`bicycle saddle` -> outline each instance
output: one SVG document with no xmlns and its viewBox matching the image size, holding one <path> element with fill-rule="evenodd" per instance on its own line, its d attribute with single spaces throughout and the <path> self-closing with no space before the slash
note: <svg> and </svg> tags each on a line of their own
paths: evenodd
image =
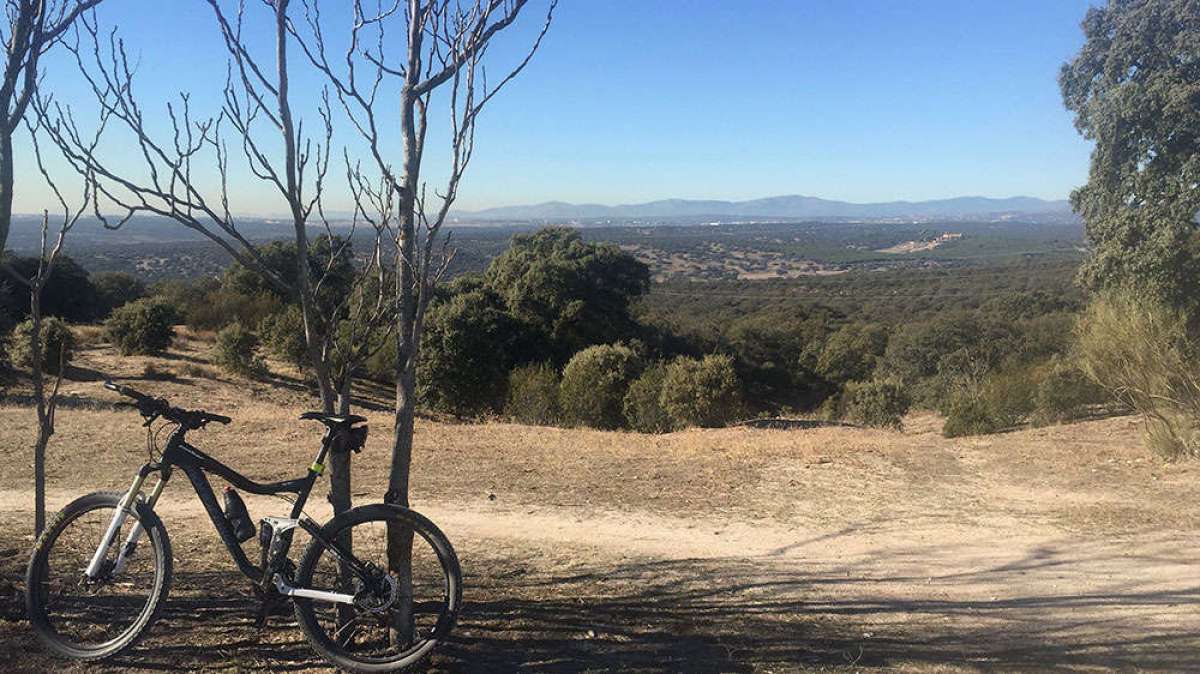
<svg viewBox="0 0 1200 674">
<path fill-rule="evenodd" d="M 357 415 L 343 415 L 327 414 L 322 412 L 310 411 L 302 414 L 299 418 L 302 420 L 316 420 L 321 422 L 330 427 L 345 426 L 351 426 L 354 424 L 367 421 L 367 418 Z"/>
</svg>

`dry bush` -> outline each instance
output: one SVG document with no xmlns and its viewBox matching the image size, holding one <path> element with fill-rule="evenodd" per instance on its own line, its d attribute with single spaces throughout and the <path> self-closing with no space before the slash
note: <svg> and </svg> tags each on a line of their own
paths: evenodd
<svg viewBox="0 0 1200 674">
<path fill-rule="evenodd" d="M 1078 323 L 1078 335 L 1081 366 L 1087 375 L 1110 392 L 1117 400 L 1128 405 L 1142 415 L 1146 422 L 1146 442 L 1151 449 L 1169 458 L 1200 458 L 1200 363 L 1196 359 L 1197 349 L 1186 319 L 1182 314 L 1143 298 L 1124 293 L 1110 293 L 1094 300 Z"/>
<path fill-rule="evenodd" d="M 142 378 L 153 381 L 168 381 L 177 379 L 177 374 L 170 369 L 150 362 L 143 365 Z"/>
<path fill-rule="evenodd" d="M 218 379 L 216 373 L 211 369 L 204 366 L 193 363 L 183 363 L 179 368 L 179 373 L 185 376 L 201 379 Z"/>
</svg>

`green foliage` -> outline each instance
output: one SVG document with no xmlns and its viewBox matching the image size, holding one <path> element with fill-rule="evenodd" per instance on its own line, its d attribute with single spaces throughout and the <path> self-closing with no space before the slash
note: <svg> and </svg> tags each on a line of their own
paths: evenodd
<svg viewBox="0 0 1200 674">
<path fill-rule="evenodd" d="M 1105 390 L 1094 382 L 1074 363 L 1069 363 L 1056 358 L 1044 369 L 1038 382 L 1035 398 L 1036 422 L 1044 424 L 1059 423 L 1085 417 L 1090 413 L 1092 407 L 1111 402 L 1111 398 Z"/>
<path fill-rule="evenodd" d="M 623 411 L 627 424 L 631 429 L 645 433 L 664 433 L 673 430 L 675 424 L 662 402 L 664 384 L 667 373 L 667 365 L 663 363 L 655 363 L 649 367 L 636 379 L 630 384 L 623 401 Z"/>
<path fill-rule="evenodd" d="M 870 378 L 886 349 L 888 341 L 887 329 L 883 326 L 874 324 L 848 324 L 833 333 L 821 347 L 815 363 L 815 372 L 828 382 L 840 384 L 855 381 L 864 381 Z"/>
<path fill-rule="evenodd" d="M 664 378 L 661 401 L 664 408 L 677 426 L 719 427 L 738 417 L 742 410 L 739 381 L 732 359 L 725 355 L 708 355 L 701 359 L 679 358 L 668 365 Z"/>
<path fill-rule="evenodd" d="M 619 345 L 600 345 L 589 347 L 575 354 L 565 366 L 560 386 L 559 398 L 565 421 L 571 424 L 589 426 L 602 429 L 616 429 L 624 425 L 623 402 L 630 383 L 638 376 L 641 364 L 640 359 L 633 349 Z"/>
<path fill-rule="evenodd" d="M 958 395 L 949 401 L 946 418 L 942 431 L 945 437 L 950 438 L 994 433 L 1003 429 L 1002 423 L 996 418 L 983 399 L 976 396 Z"/>
<path fill-rule="evenodd" d="M 915 402 L 944 410 L 947 397 L 951 389 L 965 381 L 973 387 L 1007 356 L 1020 350 L 1020 335 L 1014 325 L 983 314 L 964 312 L 935 318 L 929 321 L 904 325 L 893 333 L 879 366 L 884 375 L 896 377 L 912 388 Z"/>
<path fill-rule="evenodd" d="M 506 311 L 499 298 L 486 290 L 476 290 L 454 296 L 430 308 L 427 312 L 418 375 L 421 399 L 431 408 L 464 417 L 477 415 L 501 408 L 506 392 L 507 374 L 523 340 L 523 326 Z"/>
<path fill-rule="evenodd" d="M 965 381 L 949 392 L 944 409 L 946 416 L 943 433 L 946 437 L 987 434 L 1009 429 L 1025 422 L 1036 409 L 1037 380 L 1031 368 L 1027 366 L 1007 369 L 991 373 L 977 381 Z"/>
<path fill-rule="evenodd" d="M 783 407 L 799 406 L 811 402 L 823 392 L 824 384 L 808 370 L 804 357 L 806 349 L 819 348 L 839 317 L 836 313 L 818 306 L 782 314 L 762 312 L 749 315 L 733 322 L 723 331 L 720 350 L 731 354 L 740 381 L 745 382 L 745 401 L 755 410 L 775 411 Z"/>
<path fill-rule="evenodd" d="M 72 358 L 76 343 L 74 335 L 65 322 L 57 317 L 44 317 L 41 326 L 41 361 L 44 372 L 57 375 Z M 34 332 L 32 320 L 26 320 L 17 326 L 10 337 L 9 350 L 13 363 L 19 367 L 32 368 L 35 353 L 31 341 Z"/>
<path fill-rule="evenodd" d="M 911 406 L 911 399 L 902 383 L 893 379 L 875 379 L 864 382 L 851 382 L 846 386 L 844 394 L 846 402 L 845 416 L 854 422 L 873 427 L 901 429 L 903 418 Z"/>
<path fill-rule="evenodd" d="M 1080 321 L 1078 331 L 1080 365 L 1085 373 L 1109 392 L 1114 398 L 1135 410 L 1147 421 L 1146 441 L 1152 449 L 1169 458 L 1200 457 L 1200 363 L 1196 337 L 1182 312 L 1161 303 L 1148 302 L 1137 294 L 1129 292 L 1115 292 L 1099 296 L 1088 308 Z"/>
<path fill-rule="evenodd" d="M 255 333 L 245 328 L 237 321 L 223 328 L 217 334 L 213 355 L 214 363 L 229 372 L 246 376 L 260 376 L 266 372 L 266 365 L 257 354 L 259 340 Z"/>
<path fill-rule="evenodd" d="M 584 243 L 577 230 L 552 226 L 534 233 L 514 235 L 510 247 L 490 263 L 484 277 L 485 285 L 497 294 L 514 317 L 531 327 L 542 339 L 538 352 L 531 354 L 533 360 L 549 359 L 556 363 L 564 362 L 570 355 L 588 346 L 631 339 L 637 336 L 638 326 L 631 313 L 631 301 L 648 290 L 650 276 L 647 266 L 613 244 Z"/>
<path fill-rule="evenodd" d="M 123 355 L 140 354 L 159 354 L 169 347 L 174 337 L 174 324 L 177 318 L 175 311 L 170 305 L 148 298 L 129 303 L 115 310 L 105 323 L 106 336 Z"/>
<path fill-rule="evenodd" d="M 96 305 L 94 314 L 96 318 L 106 318 L 116 309 L 128 303 L 145 297 L 147 293 L 146 285 L 132 275 L 124 272 L 100 272 L 91 274 L 89 278 L 96 292 Z"/>
<path fill-rule="evenodd" d="M 277 357 L 301 369 L 308 365 L 308 360 L 303 317 L 300 308 L 293 304 L 265 317 L 259 327 L 259 335 L 264 346 Z"/>
<path fill-rule="evenodd" d="M 1200 306 L 1200 246 L 1195 219 L 1200 208 L 1200 153 L 1200 88 L 1196 54 L 1200 49 L 1200 24 L 1196 0 L 1109 0 L 1106 6 L 1089 8 L 1082 25 L 1086 42 L 1076 57 L 1062 68 L 1059 79 L 1065 106 L 1076 115 L 1075 124 L 1080 133 L 1094 144 L 1087 183 L 1072 194 L 1073 207 L 1083 216 L 1092 251 L 1080 273 L 1086 284 L 1095 289 L 1129 288 L 1143 298 L 1157 300 L 1194 314 Z"/>
<path fill-rule="evenodd" d="M 41 293 L 41 307 L 43 316 L 55 316 L 67 321 L 81 323 L 96 319 L 98 302 L 97 295 L 86 271 L 69 256 L 60 256 L 46 281 Z M 30 314 L 30 299 L 28 287 L 10 283 L 0 287 L 5 293 L 0 301 L 14 320 L 24 320 Z M 5 259 L 16 272 L 25 278 L 34 278 L 39 266 L 39 258 L 10 256 Z"/>
<path fill-rule="evenodd" d="M 508 378 L 508 388 L 503 414 L 508 418 L 520 423 L 532 425 L 553 425 L 559 422 L 561 415 L 559 403 L 559 376 L 551 365 L 545 363 L 520 366 L 512 370 Z"/>
<path fill-rule="evenodd" d="M 351 245 L 341 237 L 322 235 L 309 242 L 308 264 L 311 282 L 315 288 L 319 281 L 320 286 L 317 290 L 318 302 L 324 311 L 333 308 L 352 289 L 354 282 L 354 259 Z M 231 295 L 246 297 L 272 296 L 281 303 L 294 302 L 296 297 L 285 292 L 257 271 L 235 262 L 227 268 L 221 279 L 221 288 Z M 274 241 L 257 247 L 262 264 L 292 289 L 298 286 L 295 241 Z"/>
</svg>

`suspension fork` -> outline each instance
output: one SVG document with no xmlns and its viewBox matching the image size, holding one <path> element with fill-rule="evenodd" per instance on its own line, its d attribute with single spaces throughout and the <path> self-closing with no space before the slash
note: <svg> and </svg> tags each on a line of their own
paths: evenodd
<svg viewBox="0 0 1200 674">
<path fill-rule="evenodd" d="M 133 483 L 119 503 L 117 509 L 86 570 L 87 577 L 94 580 L 99 576 L 109 549 L 127 518 L 137 506 L 142 488 L 150 473 L 154 472 L 154 467 L 147 463 L 139 472 Z M 128 557 L 135 548 L 144 528 L 139 518 L 131 529 L 114 563 L 111 574 L 115 575 L 123 571 Z M 160 497 L 171 474 L 170 466 L 163 466 L 159 478 L 148 498 L 144 498 L 142 502 L 148 509 L 152 510 Z"/>
</svg>

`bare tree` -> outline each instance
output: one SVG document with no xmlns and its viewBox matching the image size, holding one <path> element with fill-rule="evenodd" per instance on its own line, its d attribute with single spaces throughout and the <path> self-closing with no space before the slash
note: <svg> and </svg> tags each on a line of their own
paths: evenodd
<svg viewBox="0 0 1200 674">
<path fill-rule="evenodd" d="M 356 367 L 368 354 L 373 330 L 384 323 L 391 309 L 384 294 L 381 237 L 375 236 L 373 251 L 357 269 L 356 290 L 332 302 L 321 302 L 320 289 L 353 240 L 357 214 L 347 237 L 337 239 L 324 207 L 332 157 L 333 120 L 327 92 L 305 98 L 319 101 L 317 133 L 307 133 L 293 108 L 289 65 L 288 0 L 266 3 L 274 38 L 274 63 L 263 62 L 251 52 L 246 39 L 246 4 L 240 0 L 231 14 L 216 0 L 207 0 L 230 60 L 219 114 L 196 118 L 188 93 L 165 106 L 172 130 L 168 138 L 156 138 L 149 128 L 141 101 L 135 93 L 135 68 L 115 30 L 102 35 L 94 18 L 86 14 L 80 22 L 85 39 L 67 43 L 99 106 L 100 114 L 131 136 L 142 162 L 141 172 L 133 174 L 90 149 L 71 109 L 51 100 L 37 99 L 41 113 L 57 120 L 50 133 L 76 171 L 96 179 L 96 215 L 110 228 L 117 229 L 139 214 L 168 218 L 211 239 L 242 265 L 261 274 L 273 287 L 298 301 L 303 319 L 307 357 L 325 413 L 350 412 L 350 383 Z M 257 248 L 242 233 L 229 188 L 231 155 L 238 153 L 250 172 L 280 198 L 289 216 L 297 266 L 292 282 L 268 266 Z M 338 514 L 350 507 L 350 465 L 345 452 L 332 456 L 330 500 Z M 310 262 L 309 226 L 323 227 L 329 239 L 328 258 L 314 271 Z M 339 339 L 339 325 L 353 320 L 350 339 Z M 110 218 L 103 211 L 119 213 Z"/>
<path fill-rule="evenodd" d="M 80 15 L 99 4 L 103 0 L 5 0 L 6 23 L 0 26 L 0 38 L 5 43 L 4 78 L 0 86 L 0 255 L 5 251 L 12 222 L 15 179 L 14 164 L 14 138 L 25 120 L 27 111 L 40 83 L 40 59 L 57 44 Z M 31 335 L 32 373 L 38 428 L 34 451 L 35 493 L 35 533 L 40 535 L 45 523 L 45 450 L 54 431 L 54 419 L 62 373 L 61 368 L 50 395 L 46 395 L 43 362 L 41 292 L 60 256 L 66 234 L 78 218 L 78 211 L 71 213 L 54 183 L 49 183 L 64 208 L 64 217 L 53 244 L 49 243 L 50 224 L 48 211 L 44 211 L 38 267 L 32 276 L 23 276 L 5 262 L 5 271 L 30 291 L 32 331 Z M 39 169 L 49 182 L 49 177 L 37 152 Z"/>
<path fill-rule="evenodd" d="M 392 288 L 395 317 L 396 372 L 394 438 L 386 502 L 408 506 L 416 404 L 417 368 L 425 316 L 433 289 L 445 273 L 453 252 L 439 236 L 473 154 L 476 120 L 487 103 L 528 65 L 550 27 L 557 0 L 550 1 L 542 28 L 523 58 L 490 87 L 484 65 L 491 40 L 515 22 L 528 0 L 395 0 L 376 4 L 369 12 L 361 0 L 355 0 L 347 50 L 332 56 L 321 17 L 319 0 L 303 0 L 305 25 L 288 24 L 312 63 L 328 78 L 346 115 L 365 142 L 379 176 L 377 182 L 358 181 L 354 194 L 359 213 L 376 213 L 375 226 L 388 234 L 394 247 L 395 280 Z M 422 171 L 429 117 L 436 100 L 446 104 L 450 135 L 449 172 L 443 188 L 430 195 Z M 410 574 L 412 531 L 391 530 L 388 542 L 389 566 L 407 580 Z M 403 143 L 397 168 L 381 143 L 384 122 L 397 122 Z M 387 55 L 389 23 L 402 21 L 404 54 L 393 62 Z M 391 117 L 392 99 L 380 93 L 398 87 L 398 117 Z M 411 631 L 410 617 L 399 616 L 398 639 Z"/>
<path fill-rule="evenodd" d="M 6 46 L 4 79 L 0 87 L 0 252 L 5 249 L 11 225 L 14 190 L 14 135 L 19 129 L 39 83 L 40 74 L 39 67 L 41 57 L 57 44 L 65 33 L 83 13 L 98 5 L 103 0 L 5 0 L 6 25 L 0 26 L 0 37 Z"/>
<path fill-rule="evenodd" d="M 76 208 L 71 207 L 45 167 L 38 142 L 38 124 L 27 124 L 39 170 L 62 208 L 63 214 L 52 243 L 50 241 L 50 216 L 48 210 L 43 211 L 39 254 L 36 267 L 31 275 L 23 274 L 6 261 L 4 265 L 5 272 L 28 290 L 30 299 L 30 324 L 29 345 L 31 376 L 37 420 L 37 433 L 34 447 L 35 499 L 34 535 L 40 535 L 45 526 L 46 508 L 45 454 L 50 439 L 55 431 L 55 419 L 59 397 L 59 392 L 66 366 L 65 346 L 60 343 L 54 382 L 47 392 L 45 353 L 47 348 L 41 300 L 42 292 L 63 252 L 67 233 L 72 229 L 87 206 L 91 194 L 89 181 L 84 180 L 82 204 Z"/>
</svg>

